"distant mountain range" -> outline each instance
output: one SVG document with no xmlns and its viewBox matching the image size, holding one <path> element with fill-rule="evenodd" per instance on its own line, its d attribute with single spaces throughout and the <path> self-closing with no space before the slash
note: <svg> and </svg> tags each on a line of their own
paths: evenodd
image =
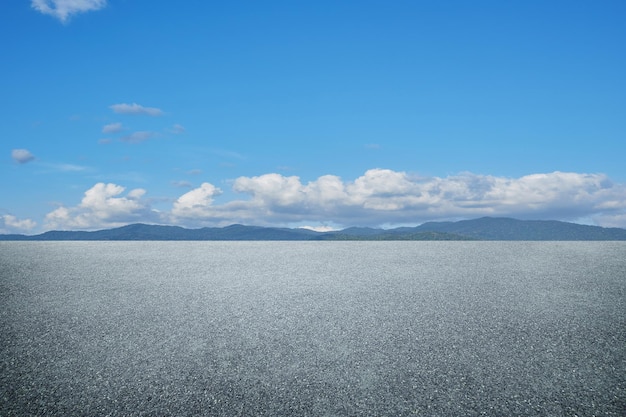
<svg viewBox="0 0 626 417">
<path fill-rule="evenodd" d="M 176 226 L 133 224 L 117 228 L 95 231 L 50 231 L 36 235 L 0 234 L 0 241 L 54 241 L 119 240 L 198 241 L 232 241 L 249 240 L 268 241 L 289 240 L 306 241 L 339 240 L 469 240 L 543 241 L 548 240 L 573 241 L 626 240 L 626 229 L 592 226 L 556 221 L 522 220 L 507 218 L 498 218 L 484 217 L 478 219 L 453 222 L 428 222 L 416 227 L 404 227 L 392 229 L 381 229 L 361 227 L 353 227 L 338 231 L 320 232 L 298 228 L 282 228 L 236 225 L 219 228 L 188 229 Z"/>
</svg>

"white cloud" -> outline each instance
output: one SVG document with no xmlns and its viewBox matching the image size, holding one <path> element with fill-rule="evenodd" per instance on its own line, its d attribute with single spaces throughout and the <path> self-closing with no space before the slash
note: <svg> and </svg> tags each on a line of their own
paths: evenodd
<svg viewBox="0 0 626 417">
<path fill-rule="evenodd" d="M 116 122 L 118 123 L 113 123 L 105 125 L 102 129 L 102 133 L 108 134 L 111 133 L 117 133 L 123 130 L 123 128 L 122 123 Z"/>
<path fill-rule="evenodd" d="M 72 15 L 83 13 L 90 11 L 95 11 L 103 8 L 107 5 L 107 0 L 31 0 L 31 7 L 41 13 L 53 16 L 65 24 Z"/>
<path fill-rule="evenodd" d="M 159 116 L 163 115 L 163 111 L 161 109 L 150 107 L 145 107 L 140 105 L 136 103 L 130 104 L 122 103 L 109 106 L 115 113 L 122 114 L 132 114 L 154 116 Z"/>
<path fill-rule="evenodd" d="M 149 204 L 142 199 L 146 191 L 142 189 L 134 189 L 127 193 L 125 197 L 120 197 L 126 188 L 112 183 L 98 183 L 86 191 L 82 200 L 78 206 L 69 208 L 64 206 L 59 207 L 46 215 L 46 228 L 51 229 L 91 229 L 109 227 L 115 227 L 134 222 L 147 221 L 153 221 L 156 217 L 156 213 L 150 209 Z"/>
<path fill-rule="evenodd" d="M 248 200 L 231 201 L 222 205 L 214 205 L 212 200 L 194 199 L 193 210 L 187 210 L 184 217 L 176 203 L 172 218 L 190 224 L 193 219 L 200 224 L 234 222 L 283 225 L 306 222 L 330 222 L 341 226 L 360 225 L 375 226 L 401 224 L 417 224 L 431 220 L 470 218 L 482 216 L 508 216 L 526 219 L 550 219 L 573 220 L 584 217 L 592 218 L 600 225 L 626 225 L 626 184 L 612 184 L 604 174 L 554 173 L 536 174 L 515 178 L 496 177 L 466 173 L 443 178 L 413 176 L 406 173 L 383 169 L 371 169 L 353 181 L 346 182 L 334 175 L 326 175 L 305 184 L 296 176 L 284 176 L 274 173 L 253 177 L 239 177 L 233 183 L 233 191 L 250 195 Z M 202 189 L 191 190 L 186 196 L 201 195 L 214 188 L 206 182 Z"/>
<path fill-rule="evenodd" d="M 29 162 L 35 159 L 34 155 L 29 151 L 25 149 L 13 149 L 11 155 L 14 161 L 20 164 L 24 164 Z"/>
<path fill-rule="evenodd" d="M 174 203 L 172 213 L 176 218 L 190 218 L 194 219 L 201 218 L 205 218 L 215 216 L 212 205 L 214 197 L 215 197 L 221 194 L 221 190 L 209 183 L 205 182 L 198 188 L 192 190 L 179 197 Z"/>
<path fill-rule="evenodd" d="M 304 184 L 297 176 L 285 176 L 275 173 L 251 177 L 239 177 L 232 182 L 232 191 L 249 196 L 216 204 L 216 199 L 223 191 L 207 181 L 183 194 L 175 200 L 170 211 L 156 213 L 144 199 L 145 189 L 135 189 L 123 197 L 124 188 L 118 185 L 99 183 L 86 192 L 80 204 L 74 208 L 60 207 L 46 217 L 47 227 L 91 229 L 116 226 L 132 222 L 152 222 L 171 223 L 191 227 L 240 223 L 261 225 L 317 227 L 327 225 L 337 228 L 352 226 L 386 226 L 418 224 L 432 220 L 449 220 L 487 216 L 506 216 L 524 219 L 552 219 L 570 221 L 589 219 L 601 226 L 626 227 L 626 184 L 613 183 L 604 174 L 589 174 L 556 172 L 511 178 L 466 173 L 445 177 L 425 177 L 384 169 L 371 169 L 352 181 L 346 181 L 335 175 L 325 175 Z"/>
<path fill-rule="evenodd" d="M 295 206 L 303 202 L 305 196 L 299 178 L 295 176 L 287 177 L 275 173 L 271 173 L 256 177 L 240 177 L 234 182 L 233 189 L 238 192 L 249 193 L 264 206 L 269 207 L 281 207 Z"/>
<path fill-rule="evenodd" d="M 36 222 L 30 219 L 19 219 L 12 215 L 7 214 L 0 216 L 0 233 L 20 233 L 31 230 L 36 226 Z"/>
</svg>

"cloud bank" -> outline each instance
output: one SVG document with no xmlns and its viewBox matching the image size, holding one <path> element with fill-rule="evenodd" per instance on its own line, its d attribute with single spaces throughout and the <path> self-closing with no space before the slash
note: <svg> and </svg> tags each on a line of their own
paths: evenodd
<svg viewBox="0 0 626 417">
<path fill-rule="evenodd" d="M 156 117 L 164 114 L 162 110 L 158 108 L 150 107 L 145 107 L 140 105 L 136 103 L 130 104 L 122 103 L 109 106 L 115 113 L 120 114 L 145 115 Z"/>
<path fill-rule="evenodd" d="M 32 0 L 31 7 L 37 11 L 43 14 L 49 15 L 59 20 L 63 23 L 67 23 L 72 15 L 98 10 L 103 8 L 107 5 L 107 0 Z"/>
<path fill-rule="evenodd" d="M 350 182 L 333 175 L 325 175 L 304 184 L 298 176 L 285 176 L 275 173 L 251 177 L 239 177 L 232 182 L 232 191 L 241 194 L 243 198 L 216 204 L 217 200 L 223 191 L 208 181 L 176 198 L 169 211 L 156 212 L 143 197 L 145 190 L 133 190 L 125 197 L 118 197 L 125 189 L 117 184 L 97 184 L 86 192 L 82 202 L 75 208 L 60 207 L 46 217 L 47 227 L 92 229 L 99 227 L 108 227 L 140 221 L 182 225 L 187 227 L 220 226 L 236 223 L 283 226 L 298 224 L 318 225 L 331 223 L 343 227 L 356 225 L 365 226 L 387 226 L 417 224 L 432 220 L 446 220 L 492 216 L 508 216 L 523 219 L 553 219 L 571 221 L 590 219 L 600 226 L 626 227 L 626 185 L 613 183 L 604 174 L 590 174 L 555 172 L 511 178 L 465 173 L 447 177 L 426 177 L 384 169 L 372 169 Z"/>
</svg>

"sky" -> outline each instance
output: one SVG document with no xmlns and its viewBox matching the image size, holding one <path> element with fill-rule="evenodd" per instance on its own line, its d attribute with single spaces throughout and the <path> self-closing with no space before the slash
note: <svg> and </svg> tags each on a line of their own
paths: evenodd
<svg viewBox="0 0 626 417">
<path fill-rule="evenodd" d="M 211 1 L 95 0 L 9 0 L 0 4 L 0 55 L 0 233 L 36 234 L 48 230 L 98 230 L 132 223 L 167 224 L 193 228 L 239 224 L 332 230 L 351 226 L 392 227 L 487 216 L 559 220 L 626 229 L 626 12 L 626 1 L 531 0 L 491 1 L 348 0 L 215 2 Z"/>
</svg>

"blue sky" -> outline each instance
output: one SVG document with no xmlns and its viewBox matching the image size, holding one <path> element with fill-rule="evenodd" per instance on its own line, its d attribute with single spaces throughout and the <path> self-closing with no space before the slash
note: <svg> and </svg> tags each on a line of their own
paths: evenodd
<svg viewBox="0 0 626 417">
<path fill-rule="evenodd" d="M 0 129 L 0 233 L 35 233 L 52 229 L 99 229 L 137 222 L 171 224 L 193 227 L 244 224 L 338 228 L 356 225 L 383 227 L 488 216 L 562 220 L 626 228 L 626 10 L 624 1 L 243 1 L 239 2 L 116 0 L 15 0 L 1 4 Z"/>
</svg>

